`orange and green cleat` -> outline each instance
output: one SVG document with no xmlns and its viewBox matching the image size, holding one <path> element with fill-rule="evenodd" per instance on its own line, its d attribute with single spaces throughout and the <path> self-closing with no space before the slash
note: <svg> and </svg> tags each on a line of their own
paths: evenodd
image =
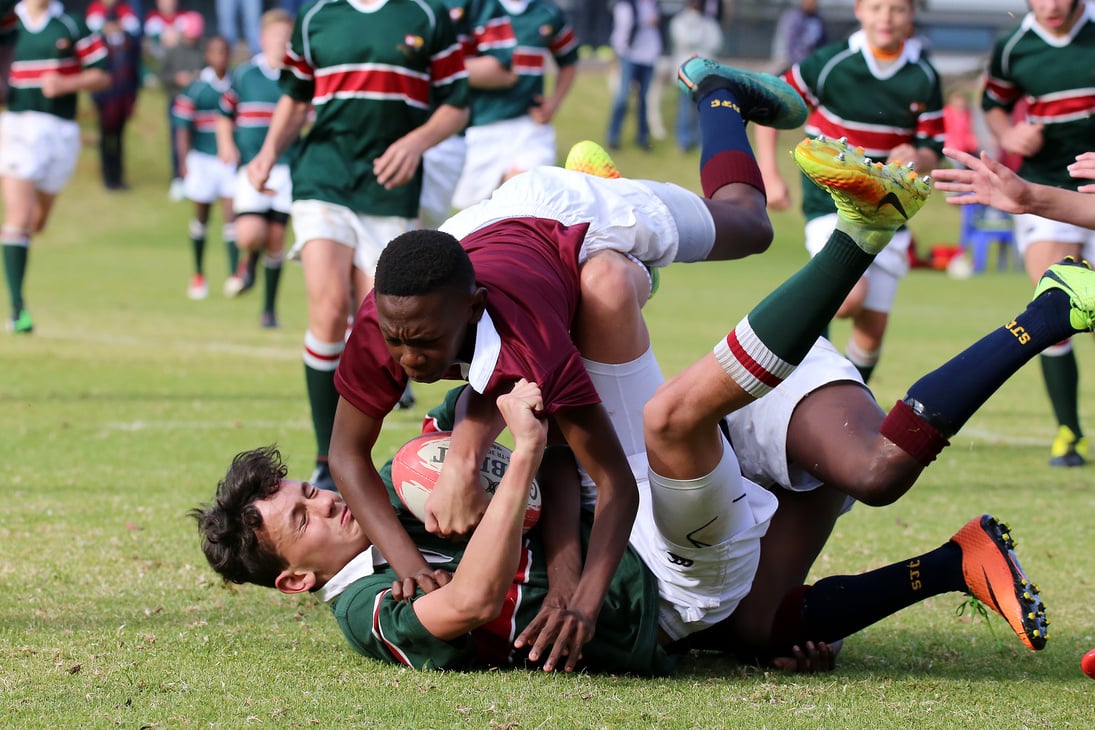
<svg viewBox="0 0 1095 730">
<path fill-rule="evenodd" d="M 850 146 L 844 138 L 833 140 L 820 137 L 802 140 L 793 151 L 793 157 L 800 168 L 814 183 L 829 192 L 837 208 L 839 218 L 844 224 L 837 227 L 849 234 L 867 253 L 876 254 L 884 248 L 896 230 L 907 222 L 923 205 L 931 193 L 930 178 L 918 176 L 911 168 L 892 163 L 876 162 L 865 156 L 863 148 Z"/>
<path fill-rule="evenodd" d="M 588 140 L 574 144 L 567 155 L 564 167 L 568 170 L 578 171 L 594 176 L 613 179 L 621 177 L 618 169 L 609 154 L 598 143 Z"/>
<path fill-rule="evenodd" d="M 1035 651 L 1043 649 L 1048 638 L 1048 620 L 1045 607 L 1036 587 L 1025 574 L 1014 552 L 1015 543 L 1006 524 L 987 514 L 970 521 L 950 539 L 962 549 L 962 567 L 965 580 L 970 594 L 1004 618 L 1026 647 Z"/>
</svg>

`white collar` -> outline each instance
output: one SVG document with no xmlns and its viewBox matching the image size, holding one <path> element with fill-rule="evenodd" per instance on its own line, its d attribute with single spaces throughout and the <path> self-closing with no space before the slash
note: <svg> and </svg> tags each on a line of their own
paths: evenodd
<svg viewBox="0 0 1095 730">
<path fill-rule="evenodd" d="M 280 69 L 273 68 L 266 61 L 264 54 L 258 53 L 252 59 L 252 63 L 262 72 L 264 76 L 271 80 L 277 80 L 280 76 Z"/>
<path fill-rule="evenodd" d="M 871 51 L 867 40 L 865 31 L 861 29 L 850 36 L 848 41 L 850 50 L 861 52 L 865 59 L 871 72 L 876 78 L 885 79 L 892 76 L 905 65 L 919 62 L 923 51 L 922 43 L 916 38 L 907 39 L 904 43 L 900 56 L 892 62 L 884 66 L 880 64 Z"/>
<path fill-rule="evenodd" d="M 31 20 L 29 16 L 29 12 L 26 8 L 25 3 L 21 2 L 15 7 L 15 12 L 29 32 L 38 32 L 42 30 L 49 21 L 53 18 L 61 16 L 64 12 L 64 5 L 58 0 L 53 0 L 47 7 L 46 11 L 42 18 L 36 23 Z"/>
<path fill-rule="evenodd" d="M 229 88 L 231 81 L 231 75 L 226 73 L 223 78 L 218 77 L 216 73 L 211 67 L 207 66 L 202 69 L 199 76 L 200 80 L 204 81 L 218 91 L 225 91 Z"/>
<path fill-rule="evenodd" d="M 324 602 L 329 602 L 335 599 L 353 583 L 358 580 L 375 574 L 376 568 L 389 564 L 375 545 L 371 545 L 348 563 L 322 587 L 316 591 L 317 597 Z M 439 564 L 453 562 L 454 556 L 423 549 L 419 550 L 428 564 Z"/>
<path fill-rule="evenodd" d="M 1068 46 L 1080 31 L 1085 23 L 1089 21 L 1095 21 L 1095 8 L 1090 4 L 1085 3 L 1080 17 L 1066 36 L 1059 36 L 1052 34 L 1037 22 L 1033 12 L 1029 12 L 1024 16 L 1021 26 L 1024 30 L 1029 30 L 1035 33 L 1048 45 L 1058 48 Z"/>
<path fill-rule="evenodd" d="M 477 324 L 475 347 L 471 363 L 467 367 L 465 375 L 469 384 L 476 392 L 482 394 L 485 390 L 496 367 L 501 348 L 501 338 L 488 312 L 484 309 L 483 313 Z"/>
<path fill-rule="evenodd" d="M 531 3 L 531 0 L 498 0 L 508 15 L 522 15 Z"/>
</svg>

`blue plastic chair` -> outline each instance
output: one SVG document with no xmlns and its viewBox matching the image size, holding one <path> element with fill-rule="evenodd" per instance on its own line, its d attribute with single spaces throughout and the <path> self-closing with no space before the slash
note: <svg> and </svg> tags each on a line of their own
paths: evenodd
<svg viewBox="0 0 1095 730">
<path fill-rule="evenodd" d="M 961 207 L 961 227 L 958 245 L 971 253 L 974 272 L 980 273 L 986 269 L 990 246 L 994 243 L 999 244 L 997 256 L 997 270 L 1007 269 L 1009 253 L 1018 264 L 1018 254 L 1015 243 L 1012 217 L 1008 213 L 980 204 L 969 204 Z"/>
</svg>

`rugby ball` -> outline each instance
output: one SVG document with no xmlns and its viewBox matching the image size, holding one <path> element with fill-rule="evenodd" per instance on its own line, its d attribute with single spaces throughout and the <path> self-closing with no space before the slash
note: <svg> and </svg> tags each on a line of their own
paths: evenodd
<svg viewBox="0 0 1095 730">
<path fill-rule="evenodd" d="M 426 501 L 438 480 L 445 457 L 451 445 L 451 432 L 438 432 L 424 434 L 413 439 L 400 448 L 393 460 L 391 474 L 394 488 L 402 503 L 415 517 L 424 522 L 426 513 Z M 509 464 L 510 450 L 501 444 L 492 443 L 479 469 L 480 484 L 489 497 L 493 495 Z M 526 532 L 538 521 L 541 509 L 541 494 L 537 483 L 534 479 L 530 485 L 528 505 L 523 525 Z"/>
</svg>

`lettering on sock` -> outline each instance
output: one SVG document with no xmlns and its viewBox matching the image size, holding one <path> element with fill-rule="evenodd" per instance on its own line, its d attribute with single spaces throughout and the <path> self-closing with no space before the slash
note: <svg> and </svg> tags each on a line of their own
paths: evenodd
<svg viewBox="0 0 1095 730">
<path fill-rule="evenodd" d="M 1018 340 L 1019 344 L 1024 345 L 1029 344 L 1031 337 L 1022 326 L 1018 325 L 1017 320 L 1012 320 L 1005 328 Z"/>
<path fill-rule="evenodd" d="M 920 578 L 921 573 L 919 569 L 921 562 L 919 557 L 908 562 L 907 565 L 909 572 L 910 588 L 914 591 L 918 591 L 923 587 Z"/>
<path fill-rule="evenodd" d="M 716 109 L 717 108 L 726 108 L 731 109 L 741 115 L 741 109 L 737 102 L 731 99 L 721 99 L 713 98 L 710 102 L 710 108 Z"/>
</svg>

